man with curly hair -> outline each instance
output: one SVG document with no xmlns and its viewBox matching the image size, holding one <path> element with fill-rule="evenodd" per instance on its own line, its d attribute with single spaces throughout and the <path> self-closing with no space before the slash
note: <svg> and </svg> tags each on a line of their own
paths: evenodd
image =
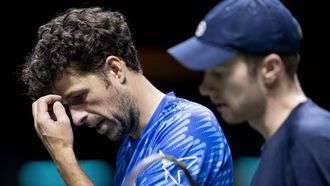
<svg viewBox="0 0 330 186">
<path fill-rule="evenodd" d="M 221 128 L 213 113 L 204 106 L 175 96 L 173 92 L 164 94 L 155 87 L 143 76 L 142 71 L 131 36 L 130 31 L 123 15 L 119 12 L 106 10 L 98 7 L 70 9 L 40 27 L 38 33 L 38 42 L 22 67 L 21 79 L 27 85 L 27 94 L 34 99 L 32 106 L 35 130 L 55 163 L 58 170 L 67 185 L 92 185 L 92 182 L 80 167 L 73 149 L 74 138 L 71 126 L 71 120 L 75 126 L 85 125 L 91 128 L 95 128 L 98 133 L 105 135 L 111 140 L 124 139 L 117 155 L 114 185 L 121 185 L 134 167 L 145 158 L 158 153 L 162 153 L 180 160 L 187 168 L 197 185 L 233 185 L 232 170 L 232 160 L 229 146 Z M 178 167 L 171 163 L 164 161 L 156 161 L 140 174 L 134 183 L 138 185 L 187 185 L 189 181 Z M 66 114 L 64 104 L 68 106 L 71 118 Z"/>
</svg>

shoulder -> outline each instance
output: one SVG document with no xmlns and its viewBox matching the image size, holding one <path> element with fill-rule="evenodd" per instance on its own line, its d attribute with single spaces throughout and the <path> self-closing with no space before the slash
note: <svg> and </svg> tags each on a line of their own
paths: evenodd
<svg viewBox="0 0 330 186">
<path fill-rule="evenodd" d="M 289 126 L 290 131 L 289 131 L 288 135 L 295 139 L 294 142 L 294 149 L 299 149 L 304 152 L 308 151 L 309 154 L 313 154 L 325 152 L 324 150 L 328 151 L 330 154 L 330 150 L 323 149 L 330 147 L 330 112 L 320 107 L 310 100 L 304 103 L 298 112 L 294 113 L 296 118 L 295 118 L 288 124 L 293 126 Z"/>
<path fill-rule="evenodd" d="M 206 107 L 198 103 L 181 98 L 175 98 L 175 100 L 172 100 L 170 104 L 167 104 L 166 110 L 162 115 L 160 119 L 161 123 L 159 126 L 158 130 L 166 133 L 166 131 L 171 134 L 174 132 L 179 132 L 185 131 L 185 134 L 196 135 L 201 136 L 199 135 L 203 134 L 208 131 L 216 134 L 223 135 L 221 130 L 220 124 L 212 111 Z"/>
<path fill-rule="evenodd" d="M 318 106 L 310 100 L 309 100 L 297 106 L 291 113 L 288 118 L 281 127 L 267 143 L 266 146 L 269 152 L 276 154 L 276 152 L 280 152 L 291 157 L 295 157 L 297 160 L 299 156 L 303 157 L 310 156 L 316 153 L 321 153 L 322 149 L 326 146 L 330 146 L 330 113 Z M 269 148 L 270 145 L 273 148 Z M 274 151 L 270 149 L 276 149 Z"/>
<path fill-rule="evenodd" d="M 200 104 L 186 99 L 180 98 L 178 98 L 176 99 L 177 103 L 175 109 L 172 110 L 175 112 L 181 114 L 186 114 L 190 115 L 190 118 L 198 120 L 199 119 L 204 119 L 208 118 L 210 120 L 215 120 L 217 123 L 216 119 L 217 120 L 213 112 L 208 108 L 203 105 Z"/>
<path fill-rule="evenodd" d="M 288 122 L 287 124 L 291 134 L 294 134 L 294 137 L 300 139 L 300 140 L 304 140 L 312 138 L 317 138 L 321 136 L 329 137 L 330 135 L 330 112 L 320 107 L 310 100 L 308 100 L 308 101 L 300 105 L 293 111 L 289 117 Z"/>
<path fill-rule="evenodd" d="M 175 124 L 173 125 L 171 124 L 172 127 L 184 124 L 184 125 L 188 126 L 191 131 L 193 131 L 197 132 L 200 130 L 210 129 L 211 128 L 217 131 L 221 131 L 221 126 L 219 122 L 213 112 L 208 108 L 198 103 L 184 99 L 180 98 L 177 98 L 177 103 L 170 113 L 171 118 L 170 121 Z"/>
</svg>

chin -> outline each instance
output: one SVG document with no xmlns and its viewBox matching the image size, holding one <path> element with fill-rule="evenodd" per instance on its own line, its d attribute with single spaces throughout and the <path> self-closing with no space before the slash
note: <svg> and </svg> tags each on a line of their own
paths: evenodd
<svg viewBox="0 0 330 186">
<path fill-rule="evenodd" d="M 121 135 L 106 134 L 106 136 L 107 136 L 109 140 L 113 141 L 117 141 L 122 139 L 125 137 Z"/>
<path fill-rule="evenodd" d="M 119 137 L 107 136 L 109 140 L 114 141 L 118 141 L 122 139 L 123 138 Z"/>
<path fill-rule="evenodd" d="M 230 116 L 222 116 L 222 119 L 227 123 L 233 125 L 237 125 L 241 124 L 245 122 L 245 120 L 238 118 L 240 117 Z"/>
<path fill-rule="evenodd" d="M 226 121 L 225 119 L 226 123 L 228 123 L 230 125 L 239 125 L 245 122 L 232 121 Z"/>
</svg>

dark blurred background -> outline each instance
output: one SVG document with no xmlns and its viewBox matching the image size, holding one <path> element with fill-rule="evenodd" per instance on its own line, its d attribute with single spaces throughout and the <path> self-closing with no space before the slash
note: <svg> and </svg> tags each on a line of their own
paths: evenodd
<svg viewBox="0 0 330 186">
<path fill-rule="evenodd" d="M 17 173 L 25 162 L 37 160 L 50 160 L 49 155 L 34 131 L 31 110 L 31 101 L 22 94 L 24 89 L 18 80 L 19 66 L 35 44 L 36 33 L 39 26 L 66 9 L 72 7 L 103 6 L 122 12 L 126 17 L 133 34 L 133 39 L 138 50 L 145 76 L 163 92 L 174 91 L 177 96 L 189 99 L 204 104 L 216 113 L 209 100 L 200 96 L 198 92 L 198 86 L 201 80 L 202 74 L 198 72 L 190 72 L 178 64 L 166 53 L 166 49 L 192 36 L 200 20 L 219 1 L 213 0 L 200 0 L 180 1 L 166 0 L 150 1 L 142 0 L 138 1 L 118 0 L 31 0 L 27 1 L 11 1 L 2 4 L 1 18 L 1 57 L 2 81 L 1 96 L 3 100 L 1 112 L 2 116 L 0 142 L 0 186 L 7 186 L 18 185 Z M 330 62 L 327 56 L 329 49 L 329 15 L 326 10 L 325 1 L 286 0 L 283 1 L 296 17 L 302 26 L 304 37 L 301 50 L 302 60 L 299 70 L 299 77 L 305 93 L 321 106 L 330 110 L 330 97 L 328 64 Z M 101 159 L 114 166 L 116 153 L 120 142 L 112 142 L 103 136 L 99 135 L 93 130 L 82 127 L 74 127 L 75 139 L 75 149 L 78 159 Z M 230 145 L 234 159 L 241 157 L 258 156 L 264 139 L 247 125 L 232 126 L 225 123 L 217 115 Z"/>
</svg>

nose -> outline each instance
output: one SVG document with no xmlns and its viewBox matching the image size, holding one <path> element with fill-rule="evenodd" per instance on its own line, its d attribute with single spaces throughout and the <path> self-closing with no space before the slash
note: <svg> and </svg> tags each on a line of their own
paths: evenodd
<svg viewBox="0 0 330 186">
<path fill-rule="evenodd" d="M 207 90 L 204 84 L 202 82 L 199 87 L 199 91 L 202 96 L 207 96 Z"/>
<path fill-rule="evenodd" d="M 199 87 L 199 91 L 202 96 L 210 96 L 210 92 L 214 89 L 212 84 L 204 78 L 202 82 Z"/>
<path fill-rule="evenodd" d="M 88 115 L 89 114 L 85 111 L 81 109 L 71 108 L 70 107 L 70 112 L 73 124 L 77 126 L 80 126 L 86 122 Z"/>
</svg>

